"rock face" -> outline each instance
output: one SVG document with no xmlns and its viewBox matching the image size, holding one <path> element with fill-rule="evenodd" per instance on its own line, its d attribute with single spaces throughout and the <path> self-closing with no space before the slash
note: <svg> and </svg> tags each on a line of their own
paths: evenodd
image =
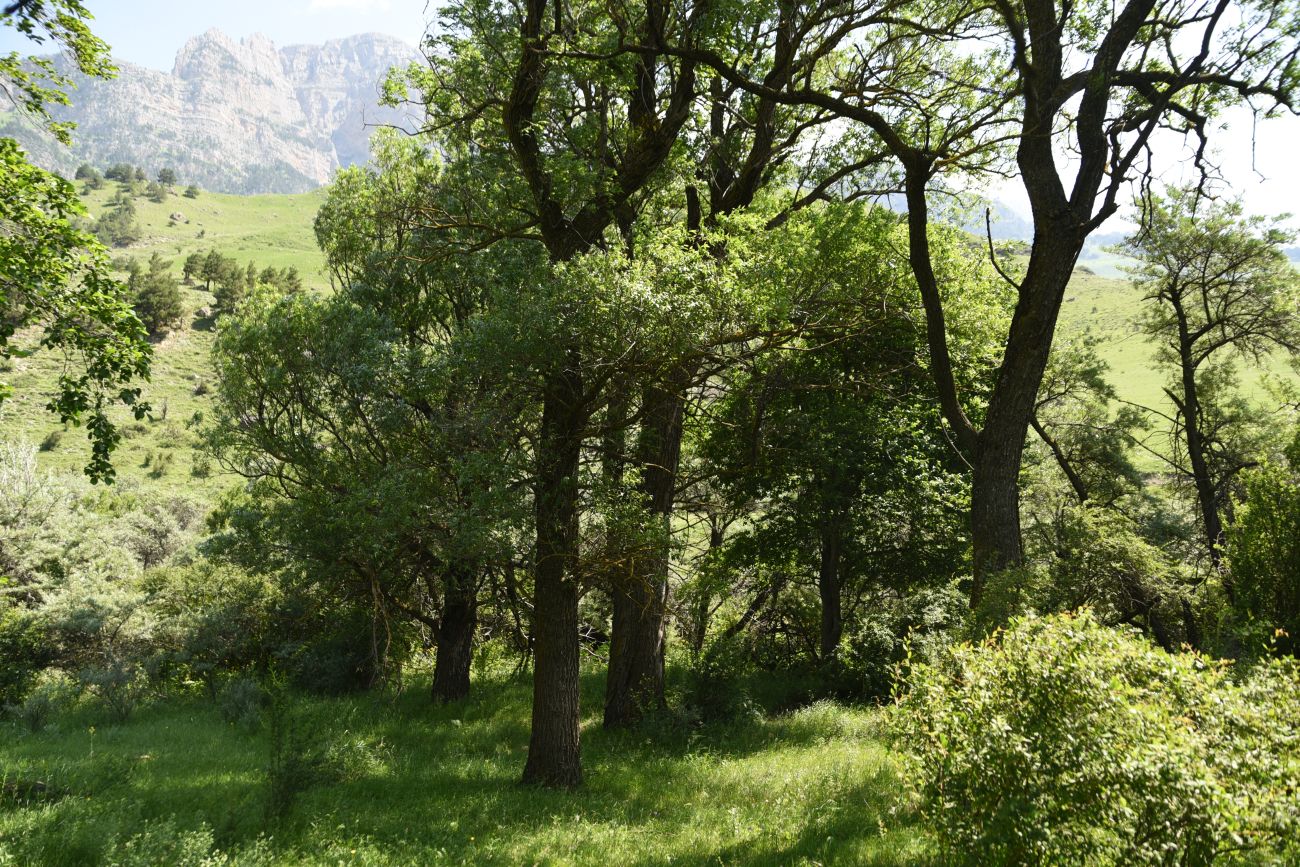
<svg viewBox="0 0 1300 867">
<path fill-rule="evenodd" d="M 106 81 L 70 74 L 79 87 L 71 94 L 73 106 L 61 110 L 58 117 L 77 123 L 71 150 L 11 119 L 0 127 L 0 135 L 13 136 L 42 165 L 69 174 L 84 161 L 101 168 L 121 161 L 144 167 L 151 175 L 164 166 L 174 168 L 182 184 L 194 183 L 211 190 L 237 193 L 302 192 L 327 183 L 337 167 L 366 161 L 370 134 L 382 123 L 409 127 L 413 119 L 402 112 L 378 106 L 380 83 L 388 69 L 418 59 L 417 51 L 403 42 L 380 34 L 358 35 L 317 45 L 297 45 L 279 49 L 261 34 L 237 42 L 216 29 L 190 39 L 178 53 L 171 74 L 119 62 L 118 78 Z"/>
</svg>

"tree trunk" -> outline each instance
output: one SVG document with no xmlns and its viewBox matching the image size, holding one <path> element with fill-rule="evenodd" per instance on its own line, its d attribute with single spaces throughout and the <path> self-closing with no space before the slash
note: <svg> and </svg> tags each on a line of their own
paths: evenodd
<svg viewBox="0 0 1300 867">
<path fill-rule="evenodd" d="M 537 444 L 535 593 L 533 619 L 535 663 L 531 734 L 523 782 L 559 788 L 573 788 L 582 783 L 579 735 L 580 702 L 578 619 L 578 587 L 575 572 L 578 532 L 578 476 L 580 451 L 585 421 L 582 408 L 582 382 L 577 352 L 571 352 L 566 369 L 550 376 L 544 387 L 541 433 Z"/>
<path fill-rule="evenodd" d="M 664 707 L 664 658 L 666 610 L 668 587 L 670 526 L 683 427 L 682 418 L 685 402 L 685 384 L 691 373 L 682 369 L 670 382 L 645 389 L 644 417 L 637 445 L 636 460 L 641 469 L 641 493 L 658 535 L 655 549 L 649 556 L 632 558 L 622 580 L 612 588 L 613 620 L 604 719 L 606 728 L 634 725 L 647 710 Z"/>
<path fill-rule="evenodd" d="M 1224 531 L 1215 484 L 1209 465 L 1206 442 L 1201 427 L 1201 416 L 1195 366 L 1192 361 L 1192 349 L 1181 305 L 1176 305 L 1180 331 L 1180 356 L 1182 400 L 1176 402 L 1183 416 L 1185 441 L 1205 537 L 1212 565 L 1216 571 L 1221 571 Z M 1225 581 L 1225 591 L 1232 602 L 1231 586 Z"/>
<path fill-rule="evenodd" d="M 1049 357 L 1060 307 L 1083 240 L 1082 226 L 1074 225 L 1067 215 L 1036 225 L 1033 250 L 1018 296 L 1000 371 L 988 404 L 984 423 L 973 458 L 971 517 L 974 574 L 971 592 L 971 608 L 978 606 L 988 577 L 1023 562 L 1018 481 L 1023 449 L 1033 415 L 1037 395 Z"/>
<path fill-rule="evenodd" d="M 828 662 L 837 654 L 843 630 L 840 568 L 842 560 L 842 534 L 839 520 L 832 518 L 824 522 L 822 526 L 818 582 L 821 604 L 820 658 L 823 663 Z"/>
<path fill-rule="evenodd" d="M 469 695 L 473 644 L 477 623 L 477 590 L 473 568 L 458 564 L 451 567 L 446 578 L 443 609 L 437 632 L 437 648 L 431 698 L 438 704 L 461 700 Z"/>
</svg>

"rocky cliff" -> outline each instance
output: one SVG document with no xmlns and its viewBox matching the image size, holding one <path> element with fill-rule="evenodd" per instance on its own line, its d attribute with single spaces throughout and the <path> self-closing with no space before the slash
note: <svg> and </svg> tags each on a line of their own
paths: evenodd
<svg viewBox="0 0 1300 867">
<path fill-rule="evenodd" d="M 119 61 L 118 77 L 105 81 L 73 75 L 79 86 L 71 93 L 73 105 L 58 115 L 77 124 L 71 150 L 11 118 L 0 126 L 0 134 L 16 137 L 38 163 L 70 174 L 83 161 L 102 167 L 121 161 L 143 166 L 152 174 L 164 166 L 173 167 L 182 181 L 225 193 L 302 192 L 327 182 L 337 167 L 366 161 L 369 136 L 378 124 L 410 125 L 411 117 L 378 105 L 380 83 L 388 69 L 419 57 L 414 48 L 379 33 L 360 35 L 318 44 L 279 48 L 260 34 L 236 42 L 216 29 L 190 39 L 178 53 L 171 74 Z"/>
</svg>

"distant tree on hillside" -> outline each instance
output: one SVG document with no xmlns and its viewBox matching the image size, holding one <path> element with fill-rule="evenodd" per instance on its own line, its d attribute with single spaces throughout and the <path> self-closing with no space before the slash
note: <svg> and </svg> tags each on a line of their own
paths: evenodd
<svg viewBox="0 0 1300 867">
<path fill-rule="evenodd" d="M 148 178 L 147 174 L 142 167 L 134 167 L 132 176 L 132 180 L 138 182 L 146 182 Z"/>
<path fill-rule="evenodd" d="M 104 181 L 103 177 L 99 171 L 89 164 L 84 163 L 76 170 L 75 179 L 85 182 L 85 191 L 100 189 L 103 185 Z"/>
<path fill-rule="evenodd" d="M 188 198 L 194 199 L 199 196 L 200 189 L 196 185 L 190 184 L 184 192 L 184 196 Z"/>
<path fill-rule="evenodd" d="M 198 275 L 204 282 L 206 291 L 212 291 L 213 285 L 221 279 L 225 262 L 224 258 L 217 250 L 212 250 L 206 255 Z"/>
<path fill-rule="evenodd" d="M 194 252 L 189 255 L 183 264 L 182 271 L 183 280 L 187 283 L 191 283 L 200 276 L 203 270 L 205 259 L 205 255 L 199 252 Z"/>
<path fill-rule="evenodd" d="M 226 314 L 232 313 L 246 296 L 248 291 L 245 281 L 245 273 L 234 260 L 223 258 L 223 263 L 214 294 L 214 300 L 217 313 Z"/>
<path fill-rule="evenodd" d="M 170 271 L 171 263 L 155 252 L 150 258 L 148 272 L 138 279 L 133 305 L 137 315 L 152 337 L 163 336 L 179 324 L 184 314 L 183 302 L 178 283 Z"/>
<path fill-rule="evenodd" d="M 146 189 L 146 193 L 149 199 L 156 203 L 164 203 L 167 197 L 167 188 L 160 183 L 156 182 L 150 182 Z"/>
<path fill-rule="evenodd" d="M 258 282 L 258 271 L 256 265 L 253 261 L 249 261 L 246 267 L 244 275 L 244 283 L 245 289 L 250 290 L 256 286 Z"/>
<path fill-rule="evenodd" d="M 120 247 L 125 247 L 139 240 L 141 236 L 141 230 L 137 219 L 135 205 L 129 197 L 119 194 L 110 210 L 104 213 L 95 224 L 94 232 L 104 244 Z"/>
<path fill-rule="evenodd" d="M 177 176 L 174 170 L 170 168 L 163 168 L 158 172 L 157 179 L 158 183 L 168 186 L 174 186 L 177 182 Z"/>
<path fill-rule="evenodd" d="M 106 170 L 105 175 L 106 179 L 117 181 L 123 183 L 129 183 L 133 180 L 135 170 L 130 164 L 124 163 L 118 163 L 111 166 Z"/>
<path fill-rule="evenodd" d="M 285 292 L 294 293 L 302 291 L 304 287 L 300 274 L 296 266 L 290 266 L 281 273 L 279 285 Z"/>
</svg>

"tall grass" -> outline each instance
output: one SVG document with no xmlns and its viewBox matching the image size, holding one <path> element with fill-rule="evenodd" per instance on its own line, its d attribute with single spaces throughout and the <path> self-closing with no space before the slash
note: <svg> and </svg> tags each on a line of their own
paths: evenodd
<svg viewBox="0 0 1300 867">
<path fill-rule="evenodd" d="M 403 693 L 327 699 L 293 696 L 293 725 L 311 733 L 301 775 L 290 803 L 271 804 L 271 725 L 256 732 L 225 722 L 216 704 L 196 697 L 158 700 L 121 725 L 109 725 L 90 707 L 81 707 L 35 735 L 11 725 L 4 730 L 0 758 L 9 778 L 44 781 L 57 796 L 0 805 L 0 864 L 50 865 L 171 863 L 218 864 L 911 864 L 925 861 L 927 838 L 899 806 L 896 758 L 877 730 L 881 712 L 820 703 L 782 716 L 755 716 L 725 727 L 690 727 L 668 716 L 635 731 L 610 733 L 598 727 L 602 672 L 584 674 L 586 787 L 574 794 L 526 788 L 517 782 L 528 742 L 529 686 L 500 673 L 478 682 L 473 699 L 446 707 L 430 705 L 423 683 L 411 682 Z"/>
</svg>

